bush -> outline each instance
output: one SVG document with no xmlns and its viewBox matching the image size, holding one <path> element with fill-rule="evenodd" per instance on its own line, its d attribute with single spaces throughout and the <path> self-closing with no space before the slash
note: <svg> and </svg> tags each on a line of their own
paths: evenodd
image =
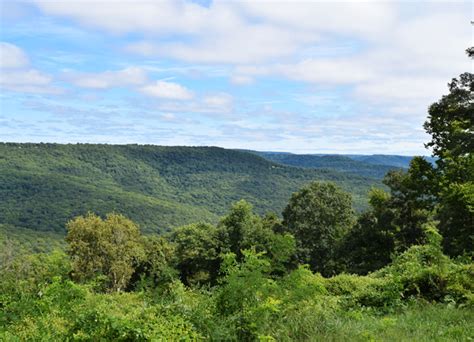
<svg viewBox="0 0 474 342">
<path fill-rule="evenodd" d="M 410 247 L 407 251 L 397 257 L 393 260 L 392 264 L 372 274 L 374 278 L 392 279 L 392 281 L 400 284 L 404 298 L 413 297 L 421 298 L 432 301 L 454 301 L 458 304 L 472 302 L 472 297 L 474 278 L 473 263 L 467 264 L 455 262 L 442 253 L 441 244 L 441 237 L 434 227 L 430 225 L 425 227 L 428 243 L 424 245 Z"/>
</svg>

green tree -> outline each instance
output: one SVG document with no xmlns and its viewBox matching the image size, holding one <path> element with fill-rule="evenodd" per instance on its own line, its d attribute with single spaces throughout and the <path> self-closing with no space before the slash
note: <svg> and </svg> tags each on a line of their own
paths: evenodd
<svg viewBox="0 0 474 342">
<path fill-rule="evenodd" d="M 130 282 L 133 288 L 140 286 L 153 288 L 165 284 L 167 284 L 177 277 L 178 272 L 175 267 L 177 261 L 175 245 L 162 236 L 142 236 L 142 242 L 144 249 L 144 257 L 136 267 L 131 279 Z"/>
<path fill-rule="evenodd" d="M 435 203 L 435 198 L 433 194 L 433 186 L 434 170 L 431 164 L 421 157 L 415 157 L 410 163 L 408 172 L 400 171 L 392 171 L 387 174 L 384 180 L 384 184 L 390 188 L 390 199 L 385 203 L 385 207 L 392 210 L 394 216 L 391 224 L 395 241 L 395 250 L 400 253 L 413 245 L 423 243 L 425 237 L 423 225 L 430 220 Z M 390 224 L 386 222 L 388 229 Z"/>
<path fill-rule="evenodd" d="M 219 255 L 221 251 L 222 244 L 218 236 L 218 232 L 215 226 L 205 223 L 196 223 L 174 229 L 170 235 L 170 239 L 175 246 L 175 250 L 177 266 L 182 279 L 186 284 L 212 282 L 216 281 L 220 266 L 220 260 Z"/>
<path fill-rule="evenodd" d="M 258 251 L 261 252 L 266 244 L 270 239 L 271 229 L 264 229 L 261 218 L 253 213 L 253 209 L 252 205 L 244 200 L 241 200 L 233 204 L 229 212 L 219 223 L 220 237 L 224 244 L 226 252 L 234 252 L 239 262 L 243 256 L 241 250 L 253 247 Z"/>
<path fill-rule="evenodd" d="M 283 212 L 283 224 L 289 232 L 295 236 L 297 243 L 298 259 L 304 263 L 308 263 L 313 271 L 320 272 L 325 275 L 331 275 L 336 271 L 335 252 L 344 235 L 349 231 L 353 224 L 355 219 L 350 195 L 332 183 L 313 182 L 291 196 L 289 203 Z"/>
<path fill-rule="evenodd" d="M 230 252 L 236 255 L 237 261 L 241 261 L 243 256 L 242 250 L 252 249 L 259 253 L 264 253 L 267 258 L 271 261 L 271 268 L 273 273 L 279 274 L 295 266 L 295 262 L 294 258 L 296 245 L 294 237 L 290 234 L 279 231 L 279 219 L 273 214 L 267 214 L 263 219 L 259 216 L 253 213 L 253 209 L 252 205 L 244 200 L 240 200 L 234 204 L 227 215 L 222 219 L 219 225 L 219 229 L 220 239 L 223 245 L 223 252 Z"/>
<path fill-rule="evenodd" d="M 67 251 L 71 258 L 74 278 L 83 281 L 91 280 L 100 275 L 106 276 L 108 289 L 112 291 L 121 291 L 126 287 L 134 271 L 135 266 L 139 260 L 143 258 L 144 253 L 139 229 L 132 221 L 119 214 L 108 214 L 104 220 L 95 214 L 90 213 L 85 216 L 80 216 L 68 222 L 66 240 L 68 244 Z"/>
<path fill-rule="evenodd" d="M 428 119 L 423 126 L 431 136 L 431 141 L 425 145 L 432 149 L 434 155 L 438 157 L 435 179 L 437 184 L 436 195 L 438 203 L 437 212 L 437 218 L 440 222 L 439 229 L 444 238 L 443 243 L 445 251 L 452 256 L 473 251 L 474 209 L 474 73 L 465 73 L 449 82 L 449 93 L 430 106 Z M 473 47 L 467 51 L 471 59 L 473 56 Z"/>
<path fill-rule="evenodd" d="M 364 274 L 378 269 L 388 264 L 391 260 L 392 255 L 401 253 L 413 245 L 422 244 L 427 240 L 423 226 L 430 220 L 435 203 L 435 198 L 433 194 L 433 184 L 434 170 L 431 164 L 421 157 L 416 157 L 411 161 L 409 171 L 396 170 L 388 172 L 383 181 L 385 185 L 389 187 L 390 194 L 380 189 L 373 189 L 369 194 L 369 203 L 372 208 L 360 215 L 355 226 L 345 238 L 338 256 L 346 265 L 349 272 Z"/>
<path fill-rule="evenodd" d="M 375 188 L 369 194 L 369 202 L 371 206 L 371 210 L 366 211 L 359 216 L 355 225 L 345 237 L 338 254 L 338 258 L 346 265 L 346 271 L 351 273 L 364 274 L 374 271 L 390 263 L 392 254 L 395 249 L 395 242 L 393 221 L 396 216 L 396 211 L 390 207 L 389 203 L 391 199 L 390 195 L 383 190 Z"/>
<path fill-rule="evenodd" d="M 254 341 L 258 339 L 259 331 L 272 315 L 278 312 L 278 301 L 273 299 L 270 295 L 276 284 L 270 279 L 269 275 L 271 268 L 269 260 L 264 257 L 263 253 L 257 253 L 253 250 L 242 250 L 242 261 L 238 263 L 234 253 L 228 253 L 223 256 L 222 272 L 223 276 L 220 280 L 220 285 L 216 293 L 216 304 L 220 316 L 229 317 L 235 322 L 235 334 L 238 341 Z"/>
</svg>

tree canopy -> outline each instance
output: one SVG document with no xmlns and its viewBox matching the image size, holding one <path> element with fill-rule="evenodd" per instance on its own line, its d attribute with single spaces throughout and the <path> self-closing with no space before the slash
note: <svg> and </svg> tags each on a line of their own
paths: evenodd
<svg viewBox="0 0 474 342">
<path fill-rule="evenodd" d="M 345 234 L 349 231 L 354 222 L 355 218 L 350 195 L 332 183 L 318 182 L 313 182 L 292 195 L 287 206 L 283 212 L 283 226 L 297 239 L 298 257 L 301 262 L 309 264 L 312 270 L 327 275 L 332 274 L 335 270 L 335 250 Z"/>
<path fill-rule="evenodd" d="M 102 275 L 106 277 L 106 286 L 112 291 L 120 291 L 126 287 L 134 271 L 134 265 L 145 255 L 140 239 L 140 232 L 137 226 L 130 220 L 119 214 L 108 214 L 104 220 L 95 214 L 90 213 L 85 216 L 80 216 L 68 222 L 66 240 L 68 244 L 67 252 L 71 256 L 73 273 L 74 278 L 80 280 L 90 280 Z"/>
</svg>

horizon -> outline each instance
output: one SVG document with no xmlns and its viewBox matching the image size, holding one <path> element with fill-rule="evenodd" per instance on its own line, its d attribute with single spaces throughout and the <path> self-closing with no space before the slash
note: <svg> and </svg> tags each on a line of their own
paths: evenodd
<svg viewBox="0 0 474 342">
<path fill-rule="evenodd" d="M 464 52 L 472 43 L 473 28 L 470 22 L 474 4 L 468 1 L 444 2 L 350 2 L 337 3 L 326 1 L 289 2 L 195 1 L 94 1 L 94 11 L 90 11 L 91 1 L 13 0 L 0 3 L 0 140 L 15 142 L 137 144 L 168 146 L 216 146 L 224 148 L 301 154 L 432 155 L 424 145 L 429 139 L 422 126 L 426 119 L 428 106 L 448 93 L 447 82 L 472 68 L 472 63 Z"/>
</svg>

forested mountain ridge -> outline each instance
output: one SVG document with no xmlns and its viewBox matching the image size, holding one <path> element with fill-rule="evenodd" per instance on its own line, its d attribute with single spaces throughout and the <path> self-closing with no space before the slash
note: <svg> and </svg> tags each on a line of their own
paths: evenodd
<svg viewBox="0 0 474 342">
<path fill-rule="evenodd" d="M 315 168 L 319 169 L 324 168 L 338 171 L 339 172 L 350 173 L 368 177 L 372 177 L 382 179 L 388 171 L 405 167 L 395 166 L 388 164 L 373 164 L 373 163 L 356 160 L 346 155 L 324 155 L 302 154 L 283 153 L 261 152 L 253 152 L 256 154 L 266 159 L 280 164 L 298 167 L 309 168 Z M 365 156 L 369 158 L 371 156 Z"/>
<path fill-rule="evenodd" d="M 343 155 L 354 160 L 370 164 L 381 165 L 387 165 L 396 167 L 401 168 L 408 168 L 413 157 L 412 156 L 392 155 L 376 154 L 371 155 Z M 422 157 L 432 164 L 434 164 L 437 158 L 433 157 L 424 156 Z"/>
<path fill-rule="evenodd" d="M 113 211 L 125 213 L 141 225 L 143 231 L 156 232 L 191 222 L 202 221 L 215 222 L 218 216 L 223 214 L 232 203 L 243 198 L 251 202 L 259 213 L 270 211 L 280 213 L 292 192 L 312 180 L 327 180 L 334 181 L 353 194 L 355 208 L 366 208 L 366 195 L 371 186 L 380 185 L 377 179 L 327 170 L 319 170 L 296 168 L 275 163 L 250 153 L 214 147 L 169 147 L 148 145 L 50 144 L 31 144 L 1 143 L 0 148 L 0 223 L 40 230 L 63 231 L 66 221 L 72 217 L 91 211 L 103 214 Z"/>
</svg>

